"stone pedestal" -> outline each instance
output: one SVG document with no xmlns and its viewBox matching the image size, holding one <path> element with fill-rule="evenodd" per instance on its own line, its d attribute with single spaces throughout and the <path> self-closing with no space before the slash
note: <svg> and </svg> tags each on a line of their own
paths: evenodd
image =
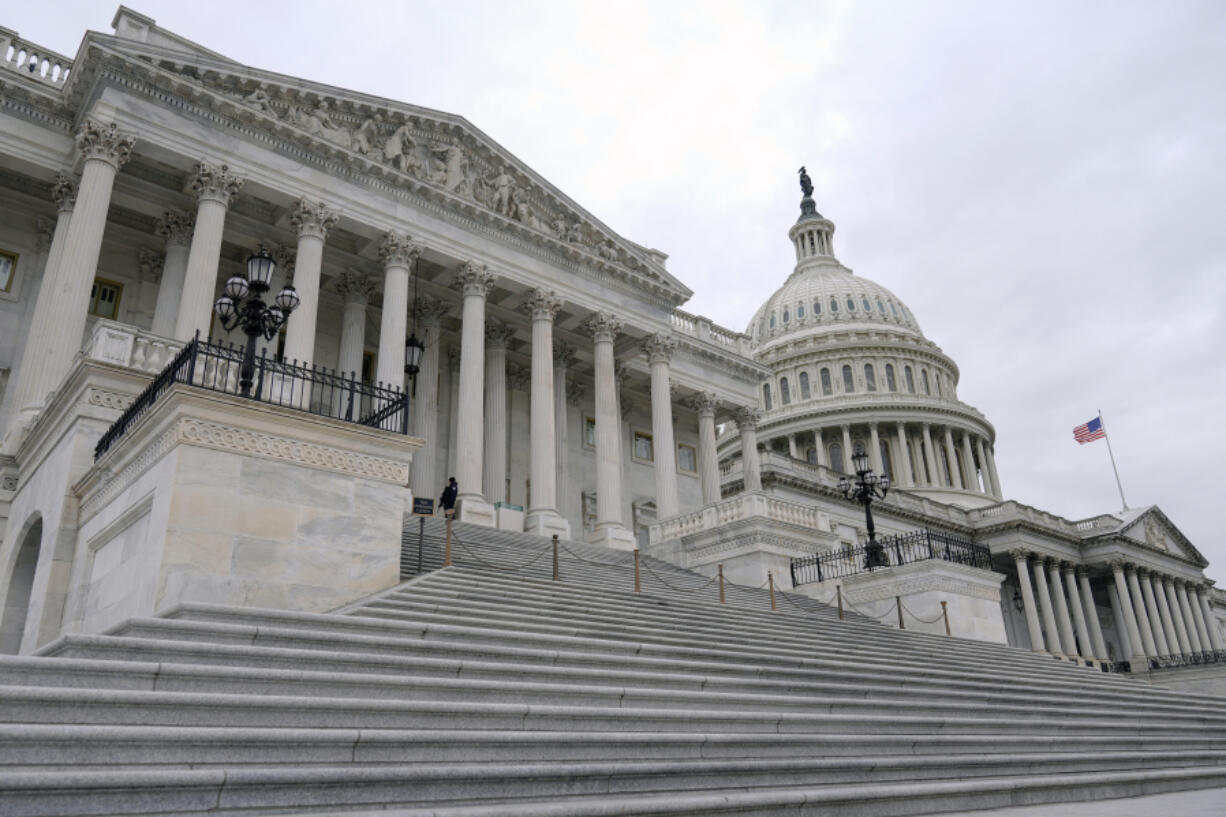
<svg viewBox="0 0 1226 817">
<path fill-rule="evenodd" d="M 458 521 L 491 527 L 496 526 L 496 518 L 494 505 L 488 502 L 481 496 L 461 497 L 457 502 L 456 509 L 456 517 Z"/>
<path fill-rule="evenodd" d="M 497 501 L 494 506 L 496 521 L 496 527 L 503 530 L 508 530 L 519 532 L 524 529 L 524 511 L 522 506 Z"/>
</svg>

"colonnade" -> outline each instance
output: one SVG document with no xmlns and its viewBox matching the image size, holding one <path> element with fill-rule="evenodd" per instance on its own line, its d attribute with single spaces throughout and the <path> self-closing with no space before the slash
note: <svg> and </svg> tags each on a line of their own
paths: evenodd
<svg viewBox="0 0 1226 817">
<path fill-rule="evenodd" d="M 1199 662 L 1205 655 L 1226 649 L 1210 608 L 1208 586 L 1188 580 L 1159 573 L 1121 561 L 1109 562 L 1113 580 L 1107 589 L 1117 621 L 1122 623 L 1132 661 L 1144 657 L 1146 664 L 1164 665 Z M 1020 549 L 1009 552 L 1014 561 L 1032 650 L 1066 658 L 1080 658 L 1090 663 L 1110 661 L 1095 607 L 1087 567 Z"/>
</svg>

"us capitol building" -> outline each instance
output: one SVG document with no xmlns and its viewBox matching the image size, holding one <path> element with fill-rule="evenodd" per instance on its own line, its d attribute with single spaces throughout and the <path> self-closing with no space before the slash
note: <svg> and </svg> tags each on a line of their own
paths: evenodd
<svg viewBox="0 0 1226 817">
<path fill-rule="evenodd" d="M 621 236 L 462 117 L 242 66 L 121 6 L 110 34 L 87 32 L 75 57 L 62 56 L 0 28 L 0 532 L 1 651 L 30 653 L 67 632 L 97 632 L 185 601 L 327 612 L 399 581 L 400 535 L 410 496 L 436 497 L 448 476 L 458 478 L 460 521 L 641 552 L 752 587 L 771 580 L 831 603 L 837 597 L 887 624 L 905 603 L 915 628 L 939 631 L 943 609 L 954 634 L 1050 654 L 1057 659 L 1221 691 L 1226 598 L 1202 573 L 1208 563 L 1156 505 L 1074 521 L 1007 499 L 994 456 L 995 427 L 958 396 L 959 370 L 897 296 L 837 260 L 834 222 L 819 212 L 805 175 L 796 223 L 779 227 L 795 248 L 796 265 L 740 332 L 682 310 L 692 291 L 668 270 L 666 253 Z M 255 339 L 254 399 L 238 393 L 244 330 L 226 331 L 214 308 L 254 257 L 272 259 L 271 295 L 291 284 L 297 308 Z M 858 453 L 893 486 L 872 508 L 891 566 L 868 572 L 855 555 L 867 539 L 864 512 L 837 488 Z M 903 558 L 902 544 L 924 541 L 926 558 Z"/>
</svg>

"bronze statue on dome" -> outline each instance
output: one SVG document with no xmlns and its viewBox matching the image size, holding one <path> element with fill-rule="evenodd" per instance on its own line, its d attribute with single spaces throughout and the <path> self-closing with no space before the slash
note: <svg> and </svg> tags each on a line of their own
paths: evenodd
<svg viewBox="0 0 1226 817">
<path fill-rule="evenodd" d="M 806 171 L 806 169 L 803 165 L 798 171 L 800 178 L 800 184 L 804 197 L 810 198 L 814 189 L 810 178 Z"/>
</svg>

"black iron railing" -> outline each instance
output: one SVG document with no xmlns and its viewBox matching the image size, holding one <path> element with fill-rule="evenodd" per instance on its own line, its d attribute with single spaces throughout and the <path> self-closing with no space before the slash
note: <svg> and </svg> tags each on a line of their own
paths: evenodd
<svg viewBox="0 0 1226 817">
<path fill-rule="evenodd" d="M 373 384 L 325 368 L 281 362 L 261 354 L 256 360 L 250 399 L 330 418 L 404 434 L 408 433 L 408 394 L 398 389 Z M 241 395 L 240 374 L 244 351 L 242 347 L 210 343 L 197 338 L 187 344 L 100 439 L 95 448 L 95 460 L 107 451 L 176 383 L 228 394 Z"/>
<path fill-rule="evenodd" d="M 1147 660 L 1141 659 L 1143 664 L 1147 664 L 1150 670 L 1161 670 L 1176 669 L 1188 667 L 1226 664 L 1226 650 L 1210 650 L 1199 652 L 1159 656 Z M 1125 673 L 1130 672 L 1132 668 L 1129 661 L 1106 662 L 1102 664 L 1103 671 Z"/>
<path fill-rule="evenodd" d="M 793 586 L 824 581 L 924 560 L 937 559 L 991 570 L 991 554 L 988 548 L 944 532 L 924 529 L 896 535 L 878 538 L 877 542 L 884 550 L 888 565 L 870 567 L 867 545 L 858 547 L 794 559 L 790 562 Z"/>
</svg>

